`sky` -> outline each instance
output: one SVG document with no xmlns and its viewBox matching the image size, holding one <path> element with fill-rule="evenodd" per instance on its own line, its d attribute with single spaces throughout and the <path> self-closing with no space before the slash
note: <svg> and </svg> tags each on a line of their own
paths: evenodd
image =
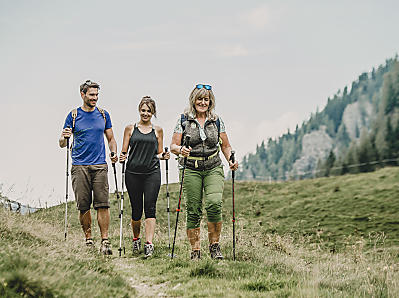
<svg viewBox="0 0 399 298">
<path fill-rule="evenodd" d="M 116 141 L 120 150 L 124 127 L 139 120 L 137 106 L 142 96 L 151 95 L 156 101 L 158 118 L 153 121 L 164 129 L 164 146 L 169 146 L 175 123 L 187 105 L 189 93 L 198 82 L 212 85 L 216 100 L 216 111 L 225 122 L 227 134 L 239 160 L 256 149 L 256 145 L 271 137 L 276 138 L 309 118 L 311 113 L 324 108 L 328 98 L 358 78 L 361 73 L 378 66 L 398 54 L 399 42 L 397 35 L 399 2 L 383 0 L 377 1 L 255 1 L 172 1 L 23 1 L 0 0 L 0 107 L 1 115 L 0 178 L 1 192 L 11 199 L 35 206 L 53 205 L 65 201 L 66 150 L 58 147 L 58 140 L 67 113 L 82 104 L 78 86 L 88 78 L 101 84 L 98 105 L 110 112 Z M 176 161 L 171 159 L 169 169 L 169 182 L 176 182 L 178 178 Z M 115 190 L 113 173 L 109 170 L 110 192 Z M 161 161 L 162 181 L 165 182 L 165 163 Z M 118 177 L 121 182 L 120 168 L 118 164 Z M 70 187 L 70 198 L 74 198 Z"/>
</svg>

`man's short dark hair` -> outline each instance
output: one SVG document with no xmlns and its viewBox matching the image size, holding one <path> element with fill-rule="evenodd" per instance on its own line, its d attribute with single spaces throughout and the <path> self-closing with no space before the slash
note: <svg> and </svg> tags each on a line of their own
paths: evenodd
<svg viewBox="0 0 399 298">
<path fill-rule="evenodd" d="M 90 80 L 86 80 L 83 84 L 80 85 L 80 92 L 83 92 L 85 95 L 87 91 L 89 88 L 95 88 L 100 89 L 100 88 L 99 84 Z"/>
</svg>

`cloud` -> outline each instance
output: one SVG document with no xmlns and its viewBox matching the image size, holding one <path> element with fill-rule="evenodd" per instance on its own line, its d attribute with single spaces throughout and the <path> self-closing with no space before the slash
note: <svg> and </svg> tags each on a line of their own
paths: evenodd
<svg viewBox="0 0 399 298">
<path fill-rule="evenodd" d="M 223 46 L 219 48 L 219 52 L 221 56 L 230 57 L 239 57 L 248 56 L 249 54 L 249 50 L 243 46 L 241 45 L 236 45 L 232 46 Z"/>
<path fill-rule="evenodd" d="M 110 46 L 113 50 L 126 51 L 143 51 L 153 49 L 159 49 L 166 48 L 170 46 L 170 43 L 165 41 L 145 41 L 131 42 L 127 41 L 127 42 L 120 43 L 115 45 Z"/>
<path fill-rule="evenodd" d="M 266 140 L 270 137 L 274 139 L 282 135 L 283 134 L 287 133 L 287 129 L 290 129 L 290 133 L 294 131 L 297 124 L 300 125 L 303 120 L 299 114 L 292 111 L 289 111 L 274 119 L 265 119 L 260 122 L 257 127 L 256 140 L 259 142 Z"/>
<path fill-rule="evenodd" d="M 255 29 L 261 30 L 265 28 L 268 24 L 270 20 L 270 9 L 265 5 L 263 5 L 256 8 L 250 10 L 241 15 L 241 17 L 242 21 Z"/>
<path fill-rule="evenodd" d="M 222 119 L 229 125 L 225 128 L 231 144 L 237 153 L 237 158 L 240 160 L 249 153 L 255 151 L 257 145 L 259 145 L 264 139 L 265 143 L 270 137 L 274 139 L 278 138 L 283 134 L 287 133 L 287 129 L 290 129 L 290 133 L 294 131 L 297 124 L 300 125 L 303 120 L 303 115 L 292 111 L 289 111 L 275 118 L 261 119 L 257 121 L 250 121 L 232 117 L 232 118 L 227 117 Z"/>
</svg>

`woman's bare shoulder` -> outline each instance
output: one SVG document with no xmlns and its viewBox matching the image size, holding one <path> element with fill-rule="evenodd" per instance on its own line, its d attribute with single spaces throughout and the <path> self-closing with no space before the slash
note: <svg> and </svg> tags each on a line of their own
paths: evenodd
<svg viewBox="0 0 399 298">
<path fill-rule="evenodd" d="M 154 127 L 157 133 L 163 133 L 163 131 L 162 127 L 155 125 Z"/>
</svg>

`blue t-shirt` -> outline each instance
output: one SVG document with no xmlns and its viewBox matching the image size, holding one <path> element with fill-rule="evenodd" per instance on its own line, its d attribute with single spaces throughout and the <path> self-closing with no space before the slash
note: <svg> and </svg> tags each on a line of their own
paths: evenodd
<svg viewBox="0 0 399 298">
<path fill-rule="evenodd" d="M 75 120 L 75 127 L 73 133 L 72 158 L 72 165 L 91 165 L 106 164 L 106 159 L 104 139 L 104 131 L 112 127 L 111 119 L 108 112 L 104 110 L 106 120 L 105 124 L 103 116 L 97 108 L 91 112 L 85 112 L 80 106 L 77 110 L 77 116 Z M 72 128 L 72 112 L 70 112 L 65 121 L 64 128 L 68 127 Z"/>
</svg>

